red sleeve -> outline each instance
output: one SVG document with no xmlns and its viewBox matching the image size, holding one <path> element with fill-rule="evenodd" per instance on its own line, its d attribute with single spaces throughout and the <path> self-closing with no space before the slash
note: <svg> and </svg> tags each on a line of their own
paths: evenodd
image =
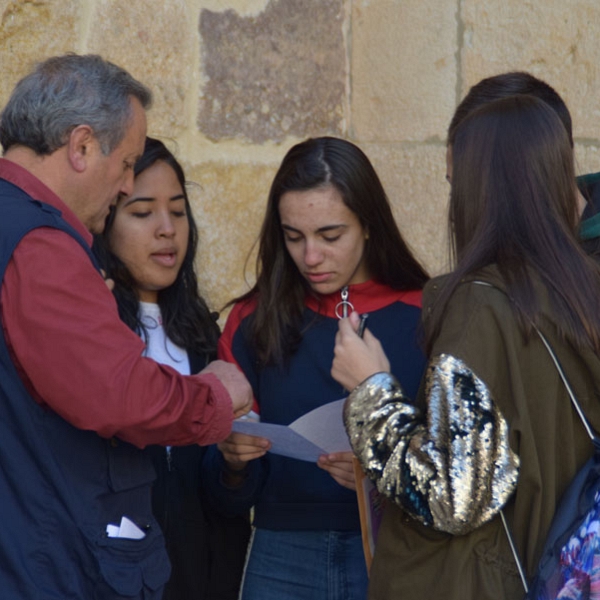
<svg viewBox="0 0 600 600">
<path fill-rule="evenodd" d="M 229 435 L 233 414 L 231 400 L 227 391 L 215 375 L 210 374 L 185 377 L 168 367 L 142 357 L 143 342 L 120 321 L 113 296 L 81 247 L 72 237 L 58 230 L 43 228 L 28 233 L 15 250 L 6 270 L 0 300 L 0 306 L 5 336 L 18 371 L 35 398 L 55 411 L 77 428 L 95 431 L 103 437 L 117 436 L 140 447 L 155 443 L 174 445 L 215 443 Z"/>
<path fill-rule="evenodd" d="M 422 290 L 410 290 L 412 291 L 402 292 L 399 299 L 406 304 L 414 306 L 418 308 L 422 308 L 422 298 L 423 294 Z"/>
<path fill-rule="evenodd" d="M 235 304 L 229 314 L 223 331 L 218 344 L 218 358 L 236 365 L 243 373 L 243 371 L 233 353 L 233 339 L 242 321 L 255 310 L 256 304 L 255 300 L 247 300 Z M 260 415 L 260 410 L 256 398 L 254 398 L 252 410 Z"/>
</svg>

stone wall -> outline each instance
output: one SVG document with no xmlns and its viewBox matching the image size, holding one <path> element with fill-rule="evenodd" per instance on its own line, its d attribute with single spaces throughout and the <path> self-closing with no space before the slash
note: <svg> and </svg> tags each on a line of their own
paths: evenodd
<svg viewBox="0 0 600 600">
<path fill-rule="evenodd" d="M 328 134 L 347 137 L 362 146 L 375 165 L 392 201 L 401 230 L 417 254 L 434 274 L 446 268 L 447 243 L 445 234 L 447 185 L 444 179 L 445 132 L 455 106 L 473 83 L 486 76 L 509 70 L 527 70 L 551 83 L 566 100 L 573 116 L 579 171 L 600 170 L 600 48 L 592 31 L 600 20 L 600 3 L 596 0 L 501 0 L 191 0 L 0 0 L 0 107 L 31 64 L 50 55 L 70 51 L 99 53 L 129 70 L 153 89 L 156 101 L 149 115 L 149 134 L 163 138 L 183 162 L 192 185 L 191 194 L 201 236 L 198 264 L 202 289 L 214 309 L 245 290 L 254 273 L 254 259 L 246 260 L 258 233 L 270 180 L 289 146 L 309 136 Z"/>
</svg>

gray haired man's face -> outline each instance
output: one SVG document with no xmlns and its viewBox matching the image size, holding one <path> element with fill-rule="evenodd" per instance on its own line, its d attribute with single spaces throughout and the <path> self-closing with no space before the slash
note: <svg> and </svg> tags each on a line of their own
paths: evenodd
<svg viewBox="0 0 600 600">
<path fill-rule="evenodd" d="M 146 134 L 146 120 L 145 111 L 138 100 L 133 97 L 132 101 L 132 119 L 124 137 L 120 144 L 108 155 L 102 154 L 98 140 L 91 150 L 94 154 L 90 158 L 87 174 L 88 178 L 88 195 L 83 201 L 79 217 L 92 233 L 101 233 L 111 204 L 115 204 L 119 196 L 128 196 L 132 194 L 134 176 L 133 167 L 143 152 Z"/>
</svg>

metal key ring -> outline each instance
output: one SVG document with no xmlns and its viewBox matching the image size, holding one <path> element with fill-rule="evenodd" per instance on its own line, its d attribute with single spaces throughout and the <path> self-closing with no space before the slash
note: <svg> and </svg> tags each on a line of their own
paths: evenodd
<svg viewBox="0 0 600 600">
<path fill-rule="evenodd" d="M 350 312 L 354 311 L 354 307 L 352 303 L 346 300 L 343 300 L 337 304 L 335 308 L 335 314 L 338 319 L 346 318 L 349 310 Z M 339 311 L 341 307 L 342 313 L 340 316 Z"/>
</svg>

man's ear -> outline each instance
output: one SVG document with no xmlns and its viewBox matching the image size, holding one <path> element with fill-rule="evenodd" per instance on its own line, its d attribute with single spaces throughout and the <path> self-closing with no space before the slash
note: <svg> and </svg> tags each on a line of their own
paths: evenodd
<svg viewBox="0 0 600 600">
<path fill-rule="evenodd" d="M 67 143 L 68 157 L 69 161 L 74 170 L 80 173 L 86 170 L 91 153 L 94 152 L 97 142 L 92 129 L 89 125 L 85 125 L 76 126 L 71 132 Z"/>
</svg>

